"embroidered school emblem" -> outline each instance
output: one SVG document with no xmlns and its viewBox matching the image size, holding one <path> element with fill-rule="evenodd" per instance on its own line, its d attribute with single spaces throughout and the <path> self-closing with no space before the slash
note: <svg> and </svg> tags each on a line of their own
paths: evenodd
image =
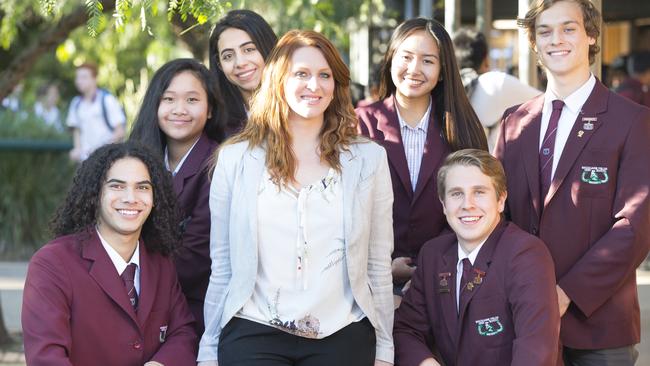
<svg viewBox="0 0 650 366">
<path fill-rule="evenodd" d="M 582 182 L 590 184 L 603 184 L 608 182 L 608 167 L 598 167 L 582 166 L 583 171 L 581 177 Z"/>
<path fill-rule="evenodd" d="M 502 324 L 499 319 L 499 316 L 494 316 L 489 318 L 484 319 L 476 320 L 478 334 L 482 336 L 493 336 L 502 332 L 504 328 Z"/>
</svg>

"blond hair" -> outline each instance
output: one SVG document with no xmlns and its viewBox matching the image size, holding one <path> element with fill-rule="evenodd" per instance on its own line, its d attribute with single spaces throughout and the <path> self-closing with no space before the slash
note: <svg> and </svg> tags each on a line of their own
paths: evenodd
<svg viewBox="0 0 650 366">
<path fill-rule="evenodd" d="M 500 161 L 485 151 L 476 149 L 463 149 L 455 152 L 447 156 L 443 164 L 439 169 L 437 176 L 437 183 L 438 193 L 440 200 L 444 199 L 446 188 L 446 177 L 449 170 L 455 166 L 472 166 L 477 167 L 480 171 L 491 179 L 493 185 L 498 199 L 502 197 L 507 191 L 507 186 L 505 173 L 502 165 Z"/>
</svg>

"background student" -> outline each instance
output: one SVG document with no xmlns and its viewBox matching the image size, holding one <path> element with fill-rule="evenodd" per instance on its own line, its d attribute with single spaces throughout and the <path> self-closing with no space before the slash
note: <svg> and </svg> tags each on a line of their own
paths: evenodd
<svg viewBox="0 0 650 366">
<path fill-rule="evenodd" d="M 125 135 L 126 117 L 116 98 L 106 90 L 98 87 L 97 82 L 97 76 L 98 70 L 96 65 L 89 63 L 85 63 L 77 67 L 75 74 L 75 85 L 80 94 L 72 99 L 68 112 L 66 123 L 72 129 L 73 137 L 73 148 L 70 152 L 70 158 L 74 161 L 80 162 L 84 160 L 96 149 L 106 144 L 121 141 Z"/>
<path fill-rule="evenodd" d="M 194 59 L 176 59 L 162 66 L 154 75 L 148 88 L 129 139 L 138 141 L 151 148 L 164 162 L 165 168 L 172 173 L 174 188 L 181 212 L 180 229 L 182 233 L 182 243 L 174 254 L 174 258 L 181 286 L 195 319 L 197 333 L 202 334 L 204 326 L 203 317 L 203 303 L 207 289 L 210 272 L 209 241 L 210 230 L 209 193 L 210 184 L 207 165 L 219 142 L 223 140 L 227 113 L 217 84 L 207 68 Z"/>
<path fill-rule="evenodd" d="M 490 70 L 488 45 L 485 37 L 482 33 L 470 28 L 460 28 L 453 36 L 456 59 L 460 68 L 460 73 L 465 90 L 472 106 L 483 126 L 486 134 L 490 151 L 494 148 L 499 129 L 499 123 L 504 111 L 511 106 L 524 102 L 540 94 L 541 91 L 521 82 L 520 80 L 513 76 L 497 70 Z"/>
<path fill-rule="evenodd" d="M 380 93 L 382 101 L 356 109 L 360 132 L 384 146 L 388 156 L 394 195 L 393 218 L 395 245 L 393 256 L 392 271 L 397 293 L 415 270 L 415 259 L 423 243 L 440 234 L 446 224 L 441 204 L 437 197 L 436 174 L 439 166 L 450 152 L 465 148 L 477 148 L 487 150 L 486 138 L 480 123 L 469 102 L 460 79 L 451 40 L 443 25 L 434 20 L 418 18 L 408 20 L 398 26 L 392 36 L 381 68 Z"/>
<path fill-rule="evenodd" d="M 246 123 L 252 95 L 259 85 L 266 60 L 277 41 L 277 37 L 268 23 L 258 14 L 250 10 L 241 9 L 230 11 L 218 21 L 213 30 L 209 42 L 209 51 L 210 69 L 216 76 L 226 104 L 229 109 L 229 115 L 226 132 L 226 137 L 239 132 Z"/>
</svg>

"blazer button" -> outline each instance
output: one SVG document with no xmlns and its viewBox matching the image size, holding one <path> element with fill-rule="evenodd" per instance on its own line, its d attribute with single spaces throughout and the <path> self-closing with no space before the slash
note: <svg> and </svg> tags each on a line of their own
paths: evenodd
<svg viewBox="0 0 650 366">
<path fill-rule="evenodd" d="M 133 348 L 137 350 L 141 349 L 142 347 L 141 343 L 136 341 L 136 342 L 133 343 Z"/>
</svg>

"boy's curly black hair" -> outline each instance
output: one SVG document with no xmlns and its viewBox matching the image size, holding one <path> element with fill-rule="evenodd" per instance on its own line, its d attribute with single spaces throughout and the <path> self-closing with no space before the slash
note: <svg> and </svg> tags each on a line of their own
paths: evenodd
<svg viewBox="0 0 650 366">
<path fill-rule="evenodd" d="M 157 155 L 141 144 L 134 142 L 126 142 L 106 145 L 96 150 L 78 169 L 65 199 L 56 212 L 50 223 L 50 229 L 55 237 L 84 232 L 94 227 L 97 222 L 102 189 L 108 171 L 117 160 L 129 157 L 135 158 L 143 162 L 148 169 L 153 187 L 154 204 L 151 213 L 143 225 L 141 236 L 148 251 L 169 255 L 180 242 L 181 238 L 176 200 L 170 173 L 164 168 L 164 164 Z"/>
</svg>

